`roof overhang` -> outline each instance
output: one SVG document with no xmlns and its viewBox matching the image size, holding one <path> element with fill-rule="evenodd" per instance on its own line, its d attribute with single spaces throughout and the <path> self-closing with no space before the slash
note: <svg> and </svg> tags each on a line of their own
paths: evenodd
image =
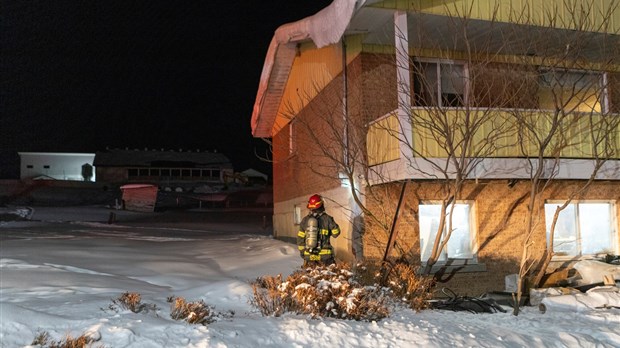
<svg viewBox="0 0 620 348">
<path fill-rule="evenodd" d="M 339 42 L 351 20 L 358 3 L 363 4 L 364 0 L 334 0 L 331 4 L 314 15 L 295 22 L 282 25 L 276 31 L 267 52 L 260 79 L 251 121 L 252 133 L 254 137 L 263 137 L 267 138 L 272 136 L 273 127 L 288 78 L 296 53 L 296 47 L 298 43 L 310 40 L 319 48 Z"/>
</svg>

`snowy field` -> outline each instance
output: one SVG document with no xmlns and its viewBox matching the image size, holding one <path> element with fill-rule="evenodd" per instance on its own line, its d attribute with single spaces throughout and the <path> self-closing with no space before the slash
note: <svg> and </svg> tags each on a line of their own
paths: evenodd
<svg viewBox="0 0 620 348">
<path fill-rule="evenodd" d="M 547 311 L 543 314 L 535 307 L 526 307 L 518 317 L 508 313 L 482 314 L 432 310 L 416 313 L 407 309 L 396 309 L 389 318 L 376 322 L 361 322 L 330 319 L 314 320 L 305 316 L 290 314 L 279 317 L 264 317 L 248 303 L 252 291 L 248 281 L 265 274 L 289 274 L 299 267 L 301 261 L 294 245 L 272 239 L 260 223 L 260 219 L 232 215 L 220 220 L 213 214 L 185 219 L 180 215 L 166 221 L 154 215 L 119 214 L 116 224 L 107 224 L 109 211 L 96 208 L 36 208 L 27 214 L 33 221 L 0 222 L 0 347 L 28 347 L 39 332 L 48 332 L 55 341 L 69 334 L 76 336 L 86 333 L 99 340 L 94 346 L 117 347 L 464 347 L 620 347 L 620 309 L 609 308 L 595 309 L 600 303 L 582 301 L 584 295 L 547 303 Z M 202 300 L 222 312 L 234 311 L 234 315 L 204 326 L 170 319 L 169 296 L 179 296 L 191 301 Z M 143 303 L 155 305 L 158 309 L 143 313 L 109 309 L 112 301 L 127 291 L 141 293 Z M 616 293 L 605 298 L 603 302 L 620 296 Z"/>
</svg>

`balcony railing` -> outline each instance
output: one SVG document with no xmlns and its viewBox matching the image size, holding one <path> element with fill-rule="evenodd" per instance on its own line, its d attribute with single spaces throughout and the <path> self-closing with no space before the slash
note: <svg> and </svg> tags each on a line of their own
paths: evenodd
<svg viewBox="0 0 620 348">
<path fill-rule="evenodd" d="M 549 141 L 543 156 L 549 158 L 557 157 L 564 158 L 589 159 L 597 157 L 620 157 L 620 123 L 618 114 L 608 114 L 577 112 L 566 114 L 542 110 L 496 109 L 450 109 L 414 108 L 407 120 L 411 122 L 413 144 L 405 146 L 411 149 L 412 157 L 445 158 L 450 154 L 459 156 L 465 148 L 467 157 L 512 158 L 537 157 L 542 142 L 553 129 L 553 135 Z M 370 165 L 376 165 L 400 159 L 402 140 L 399 119 L 394 112 L 371 123 L 368 128 L 367 139 L 367 151 Z M 463 139 L 470 139 L 468 147 L 463 145 Z M 447 144 L 452 144 L 455 150 L 449 150 Z"/>
</svg>

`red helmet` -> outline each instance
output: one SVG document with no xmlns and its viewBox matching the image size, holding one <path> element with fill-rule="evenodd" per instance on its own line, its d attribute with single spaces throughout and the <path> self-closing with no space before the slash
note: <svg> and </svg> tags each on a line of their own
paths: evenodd
<svg viewBox="0 0 620 348">
<path fill-rule="evenodd" d="M 307 208 L 313 210 L 319 208 L 323 206 L 323 201 L 321 196 L 317 194 L 315 194 L 310 197 L 308 201 Z"/>
</svg>

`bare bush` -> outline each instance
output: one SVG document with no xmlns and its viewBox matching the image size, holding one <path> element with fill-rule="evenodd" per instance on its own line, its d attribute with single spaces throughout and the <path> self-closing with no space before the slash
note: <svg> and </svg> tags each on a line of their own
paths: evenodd
<svg viewBox="0 0 620 348">
<path fill-rule="evenodd" d="M 215 312 L 214 307 L 208 306 L 203 300 L 188 302 L 183 297 L 169 297 L 168 300 L 171 304 L 171 318 L 177 320 L 184 320 L 191 324 L 200 324 L 205 325 L 214 322 L 223 317 L 231 317 L 235 314 L 232 312 L 225 313 Z"/>
<path fill-rule="evenodd" d="M 379 320 L 388 316 L 392 305 L 397 300 L 407 298 L 406 303 L 413 308 L 419 309 L 427 307 L 420 305 L 413 307 L 413 303 L 425 301 L 426 297 L 418 299 L 419 291 L 414 291 L 408 286 L 410 297 L 403 296 L 404 292 L 398 292 L 399 299 L 394 297 L 395 292 L 391 289 L 377 285 L 377 277 L 379 273 L 371 267 L 359 266 L 352 271 L 350 265 L 344 263 L 325 267 L 321 266 L 300 270 L 287 277 L 286 281 L 282 281 L 281 276 L 266 276 L 258 279 L 252 283 L 254 295 L 250 302 L 261 311 L 262 315 L 270 315 L 279 316 L 286 312 L 291 312 L 299 314 L 310 314 L 313 318 L 324 317 L 370 321 Z M 394 284 L 405 284 L 412 287 L 419 283 L 412 282 L 406 283 L 395 275 Z M 416 277 L 412 272 L 409 276 Z"/>
<path fill-rule="evenodd" d="M 429 301 L 432 297 L 432 291 L 434 287 L 434 281 L 433 277 L 427 276 L 420 276 L 416 274 L 414 266 L 404 263 L 397 263 L 392 268 L 388 275 L 387 284 L 395 296 L 403 301 L 412 309 L 418 311 L 429 308 Z"/>
<path fill-rule="evenodd" d="M 156 310 L 157 308 L 155 304 L 141 303 L 141 294 L 134 292 L 126 292 L 117 298 L 112 300 L 112 304 L 107 308 L 118 313 L 119 309 L 129 310 L 134 313 L 138 313 L 143 312 L 147 313 L 152 310 Z"/>
</svg>

